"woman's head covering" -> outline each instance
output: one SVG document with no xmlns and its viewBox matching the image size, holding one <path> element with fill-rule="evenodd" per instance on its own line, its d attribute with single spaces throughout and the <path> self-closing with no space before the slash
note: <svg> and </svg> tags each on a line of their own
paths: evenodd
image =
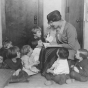
<svg viewBox="0 0 88 88">
<path fill-rule="evenodd" d="M 53 11 L 47 15 L 47 17 L 48 23 L 52 21 L 52 22 L 61 20 L 61 15 L 59 11 L 58 10 L 54 10 L 56 11 Z"/>
</svg>

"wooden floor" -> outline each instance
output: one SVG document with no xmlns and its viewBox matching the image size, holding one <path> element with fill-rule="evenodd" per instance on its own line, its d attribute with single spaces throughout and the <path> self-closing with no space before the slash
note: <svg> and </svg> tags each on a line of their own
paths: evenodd
<svg viewBox="0 0 88 88">
<path fill-rule="evenodd" d="M 46 80 L 46 79 L 39 74 L 38 74 L 34 76 L 30 78 L 29 77 L 29 82 L 27 83 L 15 83 L 7 85 L 5 88 L 88 88 L 88 82 L 80 82 L 76 81 L 72 83 L 68 84 L 60 85 L 55 83 L 51 84 L 53 85 L 47 86 L 44 84 Z"/>
</svg>

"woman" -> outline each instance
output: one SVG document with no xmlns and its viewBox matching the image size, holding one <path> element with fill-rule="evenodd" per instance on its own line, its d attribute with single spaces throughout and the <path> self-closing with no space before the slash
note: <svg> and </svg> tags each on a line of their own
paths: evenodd
<svg viewBox="0 0 88 88">
<path fill-rule="evenodd" d="M 80 45 L 77 38 L 77 32 L 74 26 L 71 24 L 62 19 L 62 17 L 59 11 L 57 10 L 50 12 L 47 16 L 47 18 L 49 26 L 46 31 L 46 35 L 45 33 L 46 36 L 48 33 L 48 37 L 50 36 L 52 40 L 51 42 L 50 40 L 50 43 L 52 46 L 57 46 L 54 48 L 50 50 L 51 49 L 45 50 L 41 50 L 44 51 L 40 53 L 42 53 L 42 57 L 40 56 L 41 63 L 42 61 L 42 69 L 43 71 L 42 70 L 43 74 L 47 69 L 48 67 L 52 66 L 52 64 L 56 59 L 56 55 L 52 56 L 57 50 L 57 49 L 56 47 L 63 47 L 68 49 L 69 51 L 69 55 L 68 59 L 73 60 L 74 60 L 74 56 L 76 52 L 76 50 L 80 49 Z M 43 59 L 41 61 L 41 59 L 41 57 Z"/>
<path fill-rule="evenodd" d="M 80 45 L 77 38 L 77 32 L 74 26 L 71 24 L 62 19 L 60 12 L 57 10 L 56 10 L 52 12 L 47 15 L 48 24 L 49 24 L 51 28 L 46 30 L 49 32 L 47 33 L 50 33 L 52 37 L 52 31 L 54 35 L 55 34 L 53 37 L 53 41 L 50 43 L 61 47 L 63 47 L 67 48 L 70 52 L 68 53 L 70 53 L 68 59 L 74 60 L 74 55 L 76 52 L 76 50 L 80 49 Z"/>
</svg>

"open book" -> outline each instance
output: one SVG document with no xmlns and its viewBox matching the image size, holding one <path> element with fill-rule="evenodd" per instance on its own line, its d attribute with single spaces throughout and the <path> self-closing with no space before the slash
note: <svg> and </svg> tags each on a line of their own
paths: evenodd
<svg viewBox="0 0 88 88">
<path fill-rule="evenodd" d="M 57 44 L 53 44 L 47 43 L 43 43 L 45 47 L 45 48 L 52 47 L 63 47 L 61 45 Z"/>
</svg>

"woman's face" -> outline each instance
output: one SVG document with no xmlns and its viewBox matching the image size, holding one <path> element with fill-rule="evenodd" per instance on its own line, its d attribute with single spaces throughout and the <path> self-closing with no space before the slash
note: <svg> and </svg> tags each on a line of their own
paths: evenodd
<svg viewBox="0 0 88 88">
<path fill-rule="evenodd" d="M 62 26 L 62 21 L 56 21 L 52 22 L 53 21 L 49 22 L 49 25 L 55 29 L 63 27 Z"/>
</svg>

